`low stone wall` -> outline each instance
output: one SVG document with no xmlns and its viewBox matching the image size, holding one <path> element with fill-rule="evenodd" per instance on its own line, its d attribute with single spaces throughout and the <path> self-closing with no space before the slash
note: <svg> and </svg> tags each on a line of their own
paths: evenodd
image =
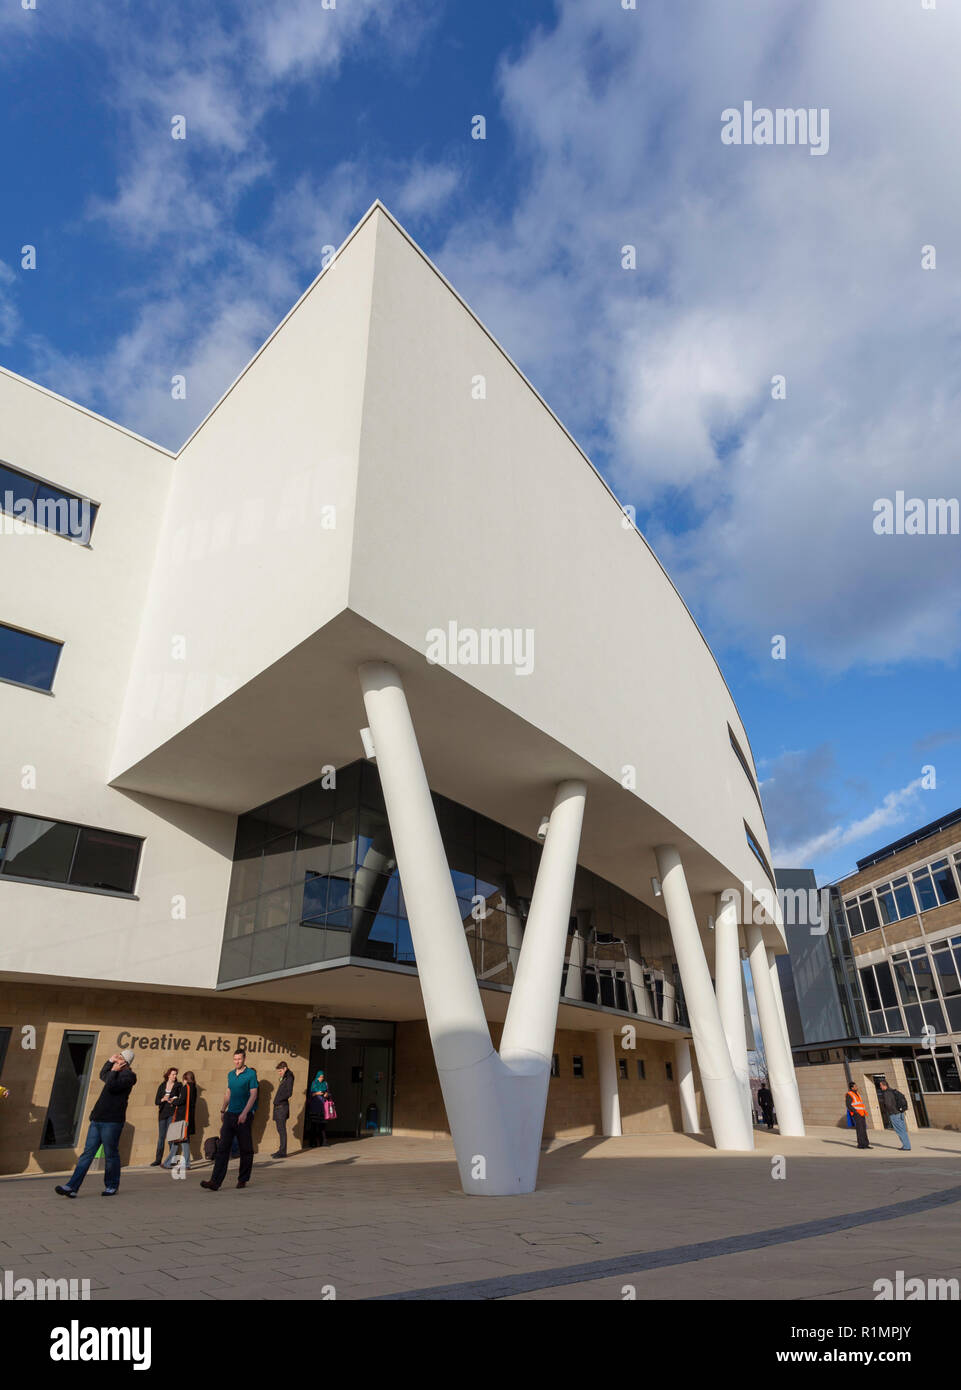
<svg viewBox="0 0 961 1390">
<path fill-rule="evenodd" d="M 796 1072 L 803 1116 L 806 1124 L 848 1128 L 845 1099 L 848 1084 L 844 1064 L 839 1061 L 817 1065 L 797 1066 Z M 873 1078 L 874 1074 L 883 1072 L 890 1086 L 909 1097 L 909 1090 L 903 1063 L 900 1059 L 888 1059 L 868 1064 L 854 1061 L 850 1063 L 851 1075 L 858 1087 L 867 1109 L 867 1128 L 880 1129 L 884 1127 Z M 909 1131 L 918 1129 L 910 1102 L 906 1120 Z"/>
<path fill-rule="evenodd" d="M 558 1029 L 554 1043 L 560 1074 L 550 1080 L 544 1133 L 547 1138 L 583 1138 L 601 1134 L 600 1095 L 595 1033 Z M 621 1050 L 615 1034 L 616 1058 L 627 1062 L 628 1076 L 618 1080 L 623 1134 L 681 1131 L 680 1103 L 676 1075 L 668 1078 L 667 1065 L 674 1071 L 674 1044 L 639 1039 L 633 1050 Z M 398 1023 L 396 1033 L 396 1074 L 393 1132 L 398 1135 L 439 1137 L 449 1135 L 443 1101 L 425 1021 Z M 702 1128 L 707 1128 L 706 1113 L 695 1067 L 695 1078 Z M 490 1028 L 495 1047 L 499 1045 L 501 1026 L 494 1023 Z M 580 1057 L 584 1076 L 574 1076 L 574 1057 Z M 638 1077 L 637 1059 L 644 1060 L 645 1079 Z"/>
<path fill-rule="evenodd" d="M 291 1125 L 299 1137 L 305 1100 L 311 1025 L 306 1008 L 247 1000 L 151 992 L 1 983 L 0 988 L 0 1026 L 12 1028 L 1 1077 L 10 1095 L 0 1102 L 0 1173 L 51 1172 L 72 1169 L 79 1149 L 42 1147 L 47 1112 L 65 1029 L 97 1034 L 88 1088 L 82 1107 L 77 1141 L 82 1149 L 90 1112 L 103 1087 L 98 1074 L 110 1055 L 132 1044 L 137 1081 L 130 1097 L 120 1147 L 123 1164 L 145 1164 L 153 1159 L 157 1142 L 156 1088 L 169 1065 L 194 1072 L 199 1087 L 193 1153 L 199 1157 L 203 1138 L 220 1133 L 220 1109 L 234 1050 L 243 1044 L 262 1084 L 252 1128 L 257 1148 L 273 1150 L 277 1136 L 271 1120 L 271 1097 L 277 1083 L 276 1062 L 286 1060 L 296 1076 L 291 1105 Z"/>
<path fill-rule="evenodd" d="M 931 1126 L 948 1130 L 961 1131 L 961 1093 L 940 1094 L 932 1093 L 924 1093 L 924 1099 Z"/>
</svg>

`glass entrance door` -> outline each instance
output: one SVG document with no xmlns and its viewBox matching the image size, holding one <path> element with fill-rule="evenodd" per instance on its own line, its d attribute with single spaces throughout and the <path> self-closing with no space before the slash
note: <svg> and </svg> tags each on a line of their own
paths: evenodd
<svg viewBox="0 0 961 1390">
<path fill-rule="evenodd" d="M 359 1116 L 362 1136 L 389 1134 L 391 1130 L 391 1076 L 392 1048 L 382 1044 L 369 1044 L 364 1046 Z"/>
<path fill-rule="evenodd" d="M 331 1096 L 337 1107 L 337 1118 L 328 1122 L 326 1131 L 329 1138 L 357 1138 L 391 1133 L 393 1082 L 393 1044 L 382 1037 L 386 1026 L 378 1022 L 367 1024 L 358 1020 L 347 1020 L 342 1025 L 337 1020 L 336 1047 L 323 1049 L 320 1036 L 313 1038 L 310 1060 L 311 1078 L 323 1067 Z M 381 1031 L 381 1038 L 363 1037 L 366 1028 Z"/>
<path fill-rule="evenodd" d="M 924 1128 L 930 1127 L 930 1124 L 915 1060 L 906 1058 L 904 1062 L 905 1070 L 916 1121 L 919 1127 Z"/>
</svg>

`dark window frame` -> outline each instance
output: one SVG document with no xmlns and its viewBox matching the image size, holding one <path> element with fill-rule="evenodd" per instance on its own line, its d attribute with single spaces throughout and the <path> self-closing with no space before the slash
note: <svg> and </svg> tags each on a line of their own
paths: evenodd
<svg viewBox="0 0 961 1390">
<path fill-rule="evenodd" d="M 748 780 L 757 802 L 762 815 L 762 819 L 766 825 L 766 820 L 756 779 L 729 722 L 727 726 L 731 746 Z"/>
<path fill-rule="evenodd" d="M 137 898 L 137 887 L 140 875 L 145 837 L 90 824 L 60 820 L 54 817 L 17 812 L 14 808 L 0 806 L 0 816 L 9 816 L 11 829 L 17 820 L 46 822 L 53 825 L 72 828 L 75 832 L 67 876 L 64 880 L 42 878 L 5 872 L 7 861 L 5 854 L 0 853 L 0 883 L 6 881 L 125 898 L 129 900 Z M 128 841 L 137 848 L 131 890 L 93 886 L 89 884 L 72 882 L 70 878 L 75 866 L 81 836 L 84 831 L 113 836 Z M 0 847 L 0 851 L 4 850 L 9 837 L 9 828 Z"/>
<path fill-rule="evenodd" d="M 758 839 L 747 821 L 743 820 L 744 827 L 748 845 L 751 851 L 762 867 L 777 897 L 777 889 L 773 870 L 762 850 Z"/>
<path fill-rule="evenodd" d="M 79 1148 L 83 1125 L 83 1119 L 96 1066 L 96 1058 L 100 1035 L 99 1030 L 67 1027 L 62 1030 L 60 1047 L 57 1054 L 57 1063 L 51 1085 L 38 1147 L 38 1151 L 47 1151 Z M 68 1143 L 47 1143 L 44 1139 L 50 1116 L 60 1059 L 67 1040 L 71 1035 L 93 1039 L 90 1044 L 89 1065 L 85 1079 L 79 1090 L 75 1109 L 72 1140 Z"/>
<path fill-rule="evenodd" d="M 43 489 L 62 496 L 68 500 L 68 507 L 71 501 L 88 504 L 91 513 L 89 530 L 85 540 L 52 527 L 38 524 L 35 518 L 30 523 L 36 529 L 63 539 L 81 548 L 92 549 L 91 539 L 102 504 L 89 497 L 25 470 L 4 459 L 0 459 L 0 469 L 33 484 L 30 500 L 32 504 L 36 502 L 38 493 Z M 3 505 L 6 489 L 0 484 L 0 513 L 11 516 L 18 520 L 15 512 L 7 511 Z"/>
<path fill-rule="evenodd" d="M 22 689 L 53 696 L 53 687 L 59 670 L 59 666 L 65 644 L 64 640 L 52 637 L 0 619 L 0 630 L 16 633 L 57 648 L 49 686 L 40 685 L 18 680 L 13 677 L 0 674 L 0 682 Z"/>
</svg>

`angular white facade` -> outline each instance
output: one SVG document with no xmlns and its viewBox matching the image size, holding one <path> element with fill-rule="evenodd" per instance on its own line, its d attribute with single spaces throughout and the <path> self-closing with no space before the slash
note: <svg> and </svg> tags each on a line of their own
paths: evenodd
<svg viewBox="0 0 961 1390">
<path fill-rule="evenodd" d="M 722 1019 L 711 980 L 723 976 L 729 1001 L 743 948 L 766 966 L 763 1023 L 784 1132 L 796 1131 L 789 1052 L 773 999 L 765 952 L 786 949 L 777 922 L 723 933 L 732 958 L 717 968 L 712 923 L 724 890 L 772 886 L 747 837 L 770 859 L 747 736 L 713 655 L 660 564 L 592 466 L 507 356 L 388 213 L 377 203 L 177 456 L 20 379 L 0 371 L 0 462 L 93 499 L 100 506 L 89 548 L 43 532 L 0 536 L 0 623 L 64 643 L 51 696 L 0 682 L 5 757 L 0 764 L 0 807 L 21 816 L 78 822 L 144 838 L 135 897 L 0 879 L 0 978 L 208 991 L 216 990 L 238 815 L 364 756 L 361 734 L 377 717 L 365 707 L 361 668 L 376 662 L 397 674 L 430 790 L 533 838 L 564 783 L 583 787 L 582 825 L 565 854 L 668 920 L 691 1026 L 664 1036 L 692 1038 L 717 1143 L 739 1149 L 752 1144 L 730 1003 Z M 520 962 L 544 950 L 543 978 L 525 986 L 524 1021 L 539 1010 L 556 1019 L 570 892 L 540 939 L 528 925 Z M 526 1191 L 533 1185 L 539 1124 L 530 1131 L 526 1160 L 504 1153 L 498 1176 L 473 1187 L 448 1101 L 466 1191 Z M 310 1001 L 319 974 L 308 965 L 231 985 L 248 998 Z M 421 973 L 459 922 L 435 918 L 429 884 L 412 929 Z M 511 661 L 452 662 L 476 634 L 494 653 Z M 422 870 L 416 848 L 396 855 L 404 885 Z M 567 871 L 559 864 L 536 890 L 546 900 Z M 473 1021 L 496 1006 L 474 985 Z M 373 749 L 383 779 L 393 749 L 381 748 Z M 400 829 L 384 782 L 394 841 Z M 543 1081 L 550 1044 L 536 1052 Z"/>
</svg>

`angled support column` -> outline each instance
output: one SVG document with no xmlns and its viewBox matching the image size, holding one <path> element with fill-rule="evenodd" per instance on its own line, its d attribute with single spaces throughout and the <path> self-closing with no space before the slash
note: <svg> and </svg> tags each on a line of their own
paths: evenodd
<svg viewBox="0 0 961 1390">
<path fill-rule="evenodd" d="M 679 1089 L 681 1115 L 683 1132 L 689 1134 L 697 1134 L 701 1132 L 698 1118 L 692 1061 L 689 1042 L 685 1037 L 675 1040 L 675 1064 Z"/>
<path fill-rule="evenodd" d="M 596 1039 L 600 1094 L 601 1122 L 601 1133 L 606 1137 L 619 1137 L 622 1133 L 618 1086 L 618 1076 L 614 1035 L 607 1032 L 597 1032 Z"/>
<path fill-rule="evenodd" d="M 358 669 L 398 867 L 401 877 L 429 1032 L 464 1191 L 469 1194 L 506 1195 L 532 1191 L 535 1187 L 575 869 L 586 790 L 582 783 L 565 782 L 557 790 L 518 963 L 499 1056 L 493 1048 L 422 760 L 400 676 L 386 663 L 370 662 Z"/>
<path fill-rule="evenodd" d="M 761 927 L 752 923 L 745 926 L 754 991 L 771 1089 L 777 1114 L 779 1133 L 785 1136 L 804 1136 L 805 1130 L 792 1057 L 778 1007 L 766 948 Z"/>
<path fill-rule="evenodd" d="M 737 904 L 729 899 L 722 900 L 719 895 L 716 903 L 715 926 L 715 981 L 717 1002 L 730 1056 L 753 1146 L 753 1128 L 751 1094 L 743 1006 L 743 973 L 740 955 L 738 914 Z"/>
<path fill-rule="evenodd" d="M 767 946 L 766 952 L 775 1000 L 785 1042 L 790 1051 L 790 1036 L 784 1009 L 779 974 L 777 967 L 775 952 Z"/>
<path fill-rule="evenodd" d="M 753 1149 L 753 1132 L 748 1126 L 705 956 L 680 856 L 674 845 L 660 845 L 655 851 L 666 909 L 713 1135 L 716 1148 L 747 1151 Z"/>
</svg>

